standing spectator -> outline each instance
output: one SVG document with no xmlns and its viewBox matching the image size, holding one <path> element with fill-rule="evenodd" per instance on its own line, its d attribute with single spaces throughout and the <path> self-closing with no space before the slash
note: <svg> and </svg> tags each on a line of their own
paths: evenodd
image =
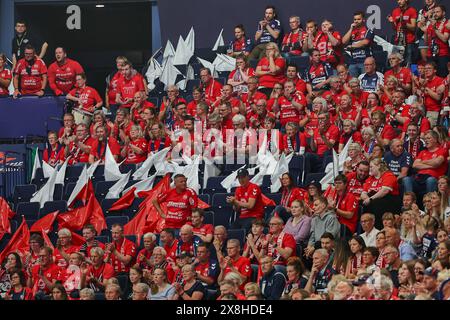
<svg viewBox="0 0 450 320">
<path fill-rule="evenodd" d="M 211 70 L 207 68 L 204 68 L 200 69 L 200 81 L 201 79 L 200 88 L 204 95 L 205 102 L 209 105 L 211 105 L 221 96 L 222 84 L 218 81 L 214 79 L 211 73 Z"/>
<path fill-rule="evenodd" d="M 407 94 L 411 94 L 412 84 L 412 79 L 413 75 L 410 69 L 406 67 L 402 67 L 403 58 L 400 53 L 391 53 L 388 57 L 388 61 L 391 68 L 387 71 L 386 71 L 384 75 L 384 79 L 388 79 L 390 76 L 394 76 L 398 81 L 398 86 L 404 89 Z"/>
<path fill-rule="evenodd" d="M 284 59 L 281 56 L 278 47 L 275 42 L 270 42 L 266 44 L 265 55 L 259 61 L 255 73 L 255 75 L 259 77 L 259 91 L 263 92 L 268 97 L 270 93 L 274 87 L 276 83 L 283 82 L 285 77 L 285 68 L 286 64 Z"/>
<path fill-rule="evenodd" d="M 265 8 L 264 19 L 259 21 L 257 30 L 255 34 L 255 43 L 256 45 L 253 49 L 249 57 L 250 59 L 254 59 L 259 60 L 265 55 L 266 45 L 271 42 L 278 43 L 279 38 L 281 31 L 281 24 L 279 20 L 275 19 L 277 15 L 275 7 L 270 5 Z"/>
<path fill-rule="evenodd" d="M 115 61 L 116 61 L 116 67 L 114 71 L 109 74 L 106 80 L 107 84 L 105 95 L 105 107 L 112 112 L 112 118 L 115 118 L 117 107 L 115 104 L 117 93 L 117 84 L 119 79 L 123 76 L 121 70 L 123 66 L 128 60 L 125 56 L 118 56 Z"/>
<path fill-rule="evenodd" d="M 236 58 L 241 55 L 246 58 L 250 53 L 252 49 L 252 41 L 251 39 L 246 37 L 244 26 L 241 24 L 234 26 L 234 31 L 235 39 L 231 41 L 228 47 L 227 51 L 227 55 L 231 56 Z"/>
<path fill-rule="evenodd" d="M 122 77 L 118 79 L 116 88 L 117 92 L 115 102 L 118 105 L 123 108 L 130 108 L 133 104 L 134 98 L 136 93 L 141 92 L 145 92 L 145 85 L 143 76 L 138 73 L 133 74 L 133 68 L 132 63 L 128 61 L 123 64 L 121 69 Z"/>
<path fill-rule="evenodd" d="M 112 243 L 108 243 L 105 247 L 105 262 L 110 263 L 114 266 L 114 271 L 119 274 L 128 273 L 136 254 L 136 247 L 135 243 L 125 238 L 123 234 L 123 227 L 119 224 L 113 224 L 111 228 L 112 239 L 113 241 Z"/>
<path fill-rule="evenodd" d="M 383 85 L 384 87 L 384 75 L 376 70 L 376 62 L 373 57 L 369 57 L 364 60 L 364 69 L 365 73 L 361 74 L 358 78 L 360 81 L 361 89 L 365 92 L 371 93 L 372 92 L 378 92 Z"/>
<path fill-rule="evenodd" d="M 418 125 L 412 122 L 410 122 L 406 127 L 406 134 L 404 144 L 404 148 L 411 156 L 414 161 L 421 151 L 425 149 L 425 143 L 421 138 L 419 134 L 419 129 Z"/>
<path fill-rule="evenodd" d="M 15 35 L 12 41 L 12 55 L 13 69 L 15 69 L 17 63 L 20 59 L 24 58 L 26 46 L 31 45 L 38 48 L 38 44 L 36 39 L 30 35 L 26 22 L 22 20 L 17 20 L 15 26 Z M 48 43 L 44 41 L 42 44 L 40 52 L 38 56 L 39 59 L 43 59 L 46 53 L 48 47 Z"/>
<path fill-rule="evenodd" d="M 0 97 L 8 96 L 9 94 L 9 89 L 8 89 L 12 79 L 12 74 L 10 70 L 5 68 L 7 62 L 7 58 L 5 54 L 1 53 L 0 54 Z"/>
<path fill-rule="evenodd" d="M 192 214 L 192 210 L 198 206 L 198 198 L 196 192 L 192 189 L 187 187 L 187 178 L 182 174 L 176 174 L 173 178 L 175 185 L 175 187 L 159 195 L 153 200 L 153 204 L 160 215 L 165 221 L 166 228 L 180 229 L 187 221 Z M 167 202 L 167 208 L 165 213 L 162 209 L 161 204 L 162 202 Z"/>
<path fill-rule="evenodd" d="M 290 32 L 285 34 L 282 41 L 281 48 L 282 53 L 283 57 L 287 59 L 291 56 L 297 56 L 302 55 L 302 51 L 304 43 L 306 37 L 306 33 L 300 28 L 300 18 L 297 16 L 290 16 L 289 19 L 289 25 L 291 29 Z"/>
<path fill-rule="evenodd" d="M 43 96 L 47 83 L 47 68 L 42 59 L 36 57 L 35 50 L 30 44 L 25 47 L 24 53 L 25 57 L 19 60 L 17 63 L 13 73 L 14 75 L 13 81 L 14 89 L 13 97 L 16 98 L 20 95 L 32 95 Z"/>
<path fill-rule="evenodd" d="M 260 286 L 263 297 L 267 300 L 279 300 L 283 292 L 284 288 L 286 284 L 286 279 L 285 275 L 281 272 L 274 268 L 274 262 L 272 257 L 266 256 L 261 259 L 261 265 L 262 277 L 260 281 Z"/>
<path fill-rule="evenodd" d="M 364 240 L 366 247 L 377 247 L 377 236 L 380 231 L 379 230 L 375 228 L 375 217 L 376 216 L 371 213 L 365 213 L 361 215 L 360 223 L 363 231 L 360 235 L 363 240 Z"/>
<path fill-rule="evenodd" d="M 442 105 L 441 104 L 442 95 L 443 91 L 442 89 L 443 79 L 436 75 L 436 64 L 433 62 L 429 62 L 425 64 L 425 81 L 422 86 L 416 91 L 416 95 L 422 96 L 423 102 L 425 106 L 427 111 L 426 115 L 432 127 L 436 126 L 438 124 L 438 120 Z"/>
<path fill-rule="evenodd" d="M 350 50 L 351 56 L 351 61 L 349 64 L 349 72 L 351 76 L 356 77 L 363 73 L 364 70 L 363 65 L 364 61 L 367 57 L 372 56 L 371 46 L 374 36 L 373 29 L 368 29 L 365 25 L 364 12 L 359 11 L 354 13 L 353 18 L 353 22 L 350 27 L 346 34 L 342 37 L 342 42 L 346 49 Z"/>
<path fill-rule="evenodd" d="M 91 121 L 91 117 L 93 112 L 98 109 L 102 107 L 103 102 L 100 96 L 95 88 L 86 85 L 87 78 L 85 74 L 81 73 L 76 75 L 76 88 L 72 89 L 67 95 L 66 98 L 77 103 L 76 108 L 86 112 L 90 113 L 89 121 L 88 125 Z"/>
<path fill-rule="evenodd" d="M 432 19 L 434 14 L 434 9 L 437 4 L 437 0 L 424 0 L 425 4 L 423 8 L 418 11 L 417 27 L 421 30 L 417 32 L 417 36 L 422 36 L 419 40 L 420 60 L 425 62 L 427 59 L 428 46 L 424 39 L 425 35 L 422 29 L 427 27 L 430 23 L 430 19 Z"/>
<path fill-rule="evenodd" d="M 64 47 L 59 47 L 55 49 L 55 55 L 56 61 L 51 64 L 48 68 L 48 79 L 49 85 L 52 90 L 56 96 L 65 95 L 69 93 L 75 86 L 76 82 L 76 75 L 84 73 L 82 66 L 76 61 L 69 58 L 67 58 L 67 53 Z"/>
<path fill-rule="evenodd" d="M 205 213 L 203 209 L 197 208 L 192 210 L 191 221 L 189 224 L 191 224 L 193 228 L 193 233 L 200 238 L 202 242 L 211 243 L 213 239 L 214 227 L 212 224 L 204 224 L 204 217 Z"/>
<path fill-rule="evenodd" d="M 416 39 L 415 34 L 416 30 L 417 18 L 418 17 L 417 10 L 413 7 L 409 6 L 409 0 L 397 0 L 398 6 L 392 12 L 388 17 L 388 21 L 391 23 L 393 28 L 395 32 L 394 44 L 400 46 L 404 46 L 405 48 L 404 57 L 408 66 L 415 62 L 417 48 L 415 43 Z"/>
</svg>

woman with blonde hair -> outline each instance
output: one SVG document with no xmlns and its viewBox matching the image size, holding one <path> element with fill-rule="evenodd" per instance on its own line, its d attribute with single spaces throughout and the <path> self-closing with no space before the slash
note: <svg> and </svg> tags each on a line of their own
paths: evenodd
<svg viewBox="0 0 450 320">
<path fill-rule="evenodd" d="M 157 122 L 155 123 L 154 123 L 149 127 L 147 132 L 149 137 L 148 144 L 148 153 L 155 153 L 164 149 L 165 148 L 170 147 L 172 146 L 172 142 L 170 138 L 166 133 L 164 124 L 161 122 Z"/>
<path fill-rule="evenodd" d="M 354 120 L 350 119 L 344 119 L 342 123 L 343 123 L 343 128 L 342 133 L 339 140 L 339 144 L 338 153 L 341 153 L 348 141 L 352 138 L 352 143 L 357 143 L 360 147 L 363 141 L 362 136 L 362 134 L 357 130 L 357 126 Z"/>
<path fill-rule="evenodd" d="M 384 106 L 388 104 L 392 104 L 392 96 L 395 91 L 398 87 L 398 81 L 396 77 L 392 75 L 387 77 L 387 79 L 385 79 L 385 85 L 382 89 L 381 96 L 380 95 L 381 103 Z"/>
<path fill-rule="evenodd" d="M 254 282 L 248 282 L 244 287 L 244 294 L 246 298 L 251 295 L 261 295 L 261 290 L 258 284 Z"/>
<path fill-rule="evenodd" d="M 306 111 L 306 117 L 302 118 L 299 123 L 300 127 L 306 127 L 307 130 L 312 129 L 314 129 L 318 127 L 318 117 L 319 113 L 328 111 L 328 104 L 326 100 L 324 98 L 320 97 L 316 97 L 312 102 L 312 109 L 310 112 L 307 108 Z"/>
<path fill-rule="evenodd" d="M 362 146 L 365 155 L 367 159 L 373 151 L 374 146 L 377 144 L 375 133 L 372 127 L 365 127 L 361 130 L 362 140 Z"/>
<path fill-rule="evenodd" d="M 419 251 L 422 241 L 422 237 L 425 232 L 421 222 L 418 216 L 411 210 L 410 211 L 406 211 L 402 213 L 401 218 L 402 218 L 402 222 L 400 230 L 400 235 L 402 240 L 409 243 L 417 251 Z"/>
<path fill-rule="evenodd" d="M 130 138 L 125 143 L 124 147 L 121 152 L 122 157 L 125 158 L 125 164 L 135 164 L 140 163 L 145 161 L 147 157 L 147 152 L 148 146 L 147 142 L 143 136 L 142 128 L 138 125 L 132 125 L 130 132 Z"/>
<path fill-rule="evenodd" d="M 148 296 L 148 300 L 173 300 L 176 294 L 175 289 L 172 285 L 168 283 L 167 272 L 162 268 L 156 268 L 153 272 L 153 280 L 150 285 L 150 290 Z"/>
<path fill-rule="evenodd" d="M 273 42 L 266 43 L 265 56 L 259 62 L 257 66 L 255 74 L 259 77 L 259 84 L 260 86 L 259 91 L 263 92 L 268 97 L 276 83 L 282 82 L 286 78 L 284 77 L 286 65 L 285 60 L 281 56 L 277 44 Z"/>
<path fill-rule="evenodd" d="M 351 143 L 348 148 L 348 157 L 346 161 L 344 163 L 344 171 L 343 173 L 345 174 L 356 171 L 356 169 L 359 163 L 366 160 L 366 158 L 364 155 L 363 150 L 360 144 L 358 143 Z"/>
</svg>

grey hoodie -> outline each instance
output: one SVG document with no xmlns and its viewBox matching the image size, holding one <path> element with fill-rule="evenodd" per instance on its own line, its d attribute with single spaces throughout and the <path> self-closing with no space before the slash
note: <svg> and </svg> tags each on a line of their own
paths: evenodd
<svg viewBox="0 0 450 320">
<path fill-rule="evenodd" d="M 317 215 L 313 216 L 311 224 L 310 235 L 309 239 L 308 244 L 312 246 L 318 241 L 320 241 L 321 236 L 326 232 L 331 233 L 337 239 L 340 235 L 340 230 L 341 226 L 338 220 L 334 211 L 327 211 L 321 215 Z"/>
</svg>

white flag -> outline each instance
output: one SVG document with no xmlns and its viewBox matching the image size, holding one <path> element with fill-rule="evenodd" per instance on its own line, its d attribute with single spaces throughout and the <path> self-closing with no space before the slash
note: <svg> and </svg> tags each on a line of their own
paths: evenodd
<svg viewBox="0 0 450 320">
<path fill-rule="evenodd" d="M 160 81 L 165 84 L 165 88 L 166 90 L 169 85 L 174 85 L 176 81 L 178 75 L 182 75 L 180 71 L 173 65 L 173 59 L 169 57 L 165 62 L 163 65 L 163 69 L 162 73 L 160 77 Z"/>
<path fill-rule="evenodd" d="M 138 193 L 144 191 L 148 191 L 152 189 L 156 177 L 159 173 L 160 172 L 156 172 L 155 174 L 147 178 L 136 183 L 128 188 L 124 190 L 123 189 L 122 195 L 123 195 L 129 191 L 130 189 L 135 188 L 134 195 L 135 193 L 135 197 L 139 197 Z"/>
<path fill-rule="evenodd" d="M 214 78 L 217 78 L 218 76 L 217 70 L 215 70 L 215 66 L 210 62 L 204 59 L 197 57 L 198 60 L 203 66 L 204 67 L 209 69 Z"/>
<path fill-rule="evenodd" d="M 192 163 L 184 167 L 185 168 L 183 173 L 187 179 L 187 186 L 192 189 L 198 194 L 200 188 L 198 172 L 199 174 L 199 165 L 198 156 Z"/>
<path fill-rule="evenodd" d="M 150 63 L 145 75 L 148 84 L 147 86 L 149 90 L 153 90 L 155 87 L 155 83 L 154 85 L 155 80 L 159 78 L 161 76 L 162 72 L 162 68 L 158 61 L 156 59 L 152 58 L 151 57 Z"/>
<path fill-rule="evenodd" d="M 237 172 L 241 169 L 245 168 L 247 166 L 245 165 L 233 172 L 224 179 L 221 183 L 222 187 L 226 189 L 228 193 L 230 193 L 232 188 L 240 186 L 240 185 L 237 179 Z"/>
<path fill-rule="evenodd" d="M 105 181 L 116 181 L 120 179 L 123 175 L 120 171 L 119 166 L 114 158 L 114 157 L 109 147 L 109 144 L 107 144 L 105 155 L 105 166 L 104 171 Z"/>
<path fill-rule="evenodd" d="M 203 189 L 206 189 L 207 185 L 207 180 L 208 182 L 209 177 L 216 177 L 221 172 L 209 158 L 203 158 L 204 160 L 205 166 L 204 166 L 203 185 Z"/>
<path fill-rule="evenodd" d="M 389 56 L 392 52 L 396 53 L 397 52 L 403 54 L 405 49 L 404 46 L 399 46 L 392 44 L 384 39 L 376 35 L 374 37 L 374 41 L 383 48 L 383 51 L 386 51 Z"/>
<path fill-rule="evenodd" d="M 34 150 L 35 155 L 34 160 L 32 172 L 31 179 L 33 181 L 36 176 L 36 172 L 38 168 L 42 168 L 41 167 L 39 156 L 39 151 L 37 147 Z"/>
<path fill-rule="evenodd" d="M 348 142 L 346 144 L 342 151 L 338 156 L 334 149 L 333 150 L 333 162 L 329 163 L 325 169 L 326 175 L 322 178 L 320 182 L 322 185 L 322 190 L 326 190 L 328 187 L 328 185 L 334 182 L 334 178 L 339 174 L 339 171 L 343 171 L 344 162 L 345 162 L 348 155 L 348 150 L 349 146 L 353 141 L 351 137 Z"/>
<path fill-rule="evenodd" d="M 174 47 L 173 47 L 172 43 L 168 40 L 165 47 L 163 54 L 163 65 L 168 58 L 173 57 L 174 57 L 175 53 Z"/>
<path fill-rule="evenodd" d="M 167 147 L 153 154 L 150 154 L 147 158 L 142 164 L 133 174 L 133 179 L 136 180 L 146 179 L 150 170 L 154 164 L 159 163 L 164 161 L 171 147 Z"/>
<path fill-rule="evenodd" d="M 236 59 L 227 55 L 223 54 L 217 54 L 217 56 L 213 62 L 214 67 L 215 65 L 215 70 L 219 71 L 220 72 L 227 71 L 231 71 L 235 70 L 236 66 Z"/>
<path fill-rule="evenodd" d="M 276 193 L 281 188 L 281 184 L 280 179 L 283 174 L 289 172 L 289 164 L 292 159 L 293 155 L 293 153 L 292 153 L 287 156 L 283 153 L 282 153 L 278 162 L 271 176 L 271 191 L 272 193 Z"/>
<path fill-rule="evenodd" d="M 193 54 L 187 46 L 180 34 L 177 46 L 173 60 L 173 64 L 176 65 L 187 65 L 190 59 L 193 55 Z"/>
<path fill-rule="evenodd" d="M 83 168 L 83 169 L 72 192 L 68 200 L 67 205 L 69 208 L 76 197 L 82 190 L 87 184 L 89 179 L 88 178 L 87 169 L 85 164 Z"/>
<path fill-rule="evenodd" d="M 223 32 L 223 28 L 222 28 L 216 41 L 212 49 L 212 51 L 217 51 L 219 46 L 223 46 L 224 44 L 223 35 L 222 37 Z"/>
<path fill-rule="evenodd" d="M 59 168 L 56 179 L 55 183 L 64 185 L 65 175 L 68 163 L 69 158 L 67 158 L 60 168 Z"/>
<path fill-rule="evenodd" d="M 40 208 L 44 207 L 45 202 L 49 201 L 53 201 L 53 196 L 54 192 L 55 182 L 57 174 L 57 170 L 54 170 L 52 174 L 49 179 L 41 189 L 36 192 L 30 200 L 30 202 L 39 202 L 40 204 Z"/>
<path fill-rule="evenodd" d="M 90 165 L 88 169 L 87 168 L 87 173 L 89 178 L 93 178 L 92 177 L 94 174 L 100 162 L 100 160 L 97 160 L 97 161 Z"/>
<path fill-rule="evenodd" d="M 188 34 L 185 39 L 185 43 L 187 48 L 189 49 L 192 54 L 191 56 L 194 54 L 195 50 L 195 32 L 193 26 L 192 26 Z"/>
<path fill-rule="evenodd" d="M 120 194 L 123 190 L 128 182 L 131 175 L 131 171 L 130 171 L 126 174 L 111 187 L 105 197 L 106 199 L 110 199 L 119 198 L 120 196 Z"/>
<path fill-rule="evenodd" d="M 42 164 L 42 166 L 44 178 L 49 178 L 53 173 L 56 169 L 54 168 L 45 161 L 43 161 Z"/>
</svg>

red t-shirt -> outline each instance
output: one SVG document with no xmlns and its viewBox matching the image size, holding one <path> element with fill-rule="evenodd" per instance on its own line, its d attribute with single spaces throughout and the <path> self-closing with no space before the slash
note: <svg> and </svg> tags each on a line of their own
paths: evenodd
<svg viewBox="0 0 450 320">
<path fill-rule="evenodd" d="M 204 89 L 205 102 L 209 105 L 210 105 L 216 101 L 221 95 L 222 84 L 218 81 L 214 79 L 211 79 L 207 86 Z"/>
<path fill-rule="evenodd" d="M 424 92 L 424 104 L 426 108 L 427 111 L 435 111 L 440 112 L 441 110 L 441 100 L 436 100 L 434 99 L 429 95 Z M 442 85 L 443 81 L 443 79 L 437 76 L 430 80 L 426 82 L 425 87 L 430 89 L 434 92 L 436 92 L 438 87 Z"/>
<path fill-rule="evenodd" d="M 178 245 L 178 240 L 176 239 L 175 238 L 171 246 L 165 245 L 164 246 L 164 250 L 165 248 L 167 255 L 165 256 L 169 259 L 173 259 L 172 260 L 174 263 L 176 259 L 176 253 Z"/>
<path fill-rule="evenodd" d="M 34 94 L 42 89 L 42 75 L 47 74 L 47 68 L 44 62 L 40 59 L 36 59 L 30 69 L 30 74 L 28 74 L 27 69 L 29 63 L 24 59 L 18 60 L 18 62 L 14 71 L 14 75 L 19 75 L 20 83 L 20 90 L 22 94 Z"/>
<path fill-rule="evenodd" d="M 397 137 L 397 134 L 392 126 L 388 124 L 385 124 L 380 134 L 379 135 L 381 139 L 386 139 L 391 140 Z M 375 130 L 376 135 L 377 134 L 377 130 Z"/>
<path fill-rule="evenodd" d="M 318 128 L 317 128 L 315 129 L 314 130 L 314 134 L 313 138 L 317 147 L 317 151 L 314 153 L 316 153 L 321 156 L 322 155 L 329 149 L 321 137 Z M 338 127 L 332 124 L 327 130 L 324 135 L 329 140 L 334 140 L 336 144 L 337 141 L 338 143 L 340 133 Z"/>
<path fill-rule="evenodd" d="M 175 188 L 173 188 L 157 196 L 158 203 L 167 202 L 167 211 L 165 221 L 167 228 L 174 228 L 178 229 L 182 227 L 186 222 L 187 218 L 191 216 L 193 208 L 197 208 L 198 204 L 198 198 L 196 192 L 190 188 L 188 188 L 180 193 L 179 194 Z"/>
<path fill-rule="evenodd" d="M 428 47 L 427 52 L 427 58 L 431 58 L 433 54 L 432 51 L 432 41 L 435 41 L 435 43 L 438 47 L 438 51 L 437 56 L 444 57 L 449 56 L 449 49 L 448 38 L 446 42 L 444 42 L 437 36 L 434 27 L 430 24 L 429 24 L 426 31 L 427 35 L 427 43 Z M 435 27 L 442 33 L 450 33 L 450 28 L 447 27 L 449 20 L 444 18 L 442 21 L 436 23 Z"/>
<path fill-rule="evenodd" d="M 398 73 L 394 73 L 394 71 L 395 70 L 391 69 L 385 72 L 384 77 L 384 81 L 386 82 L 389 76 L 393 76 L 400 82 L 405 85 L 413 83 L 412 82 L 412 73 L 410 69 L 409 68 L 401 67 Z"/>
<path fill-rule="evenodd" d="M 320 31 L 319 31 L 314 40 L 314 46 L 320 53 L 320 57 L 321 61 L 330 63 L 333 66 L 335 66 L 341 62 L 342 58 L 342 52 L 338 48 L 341 44 L 341 37 L 340 33 L 336 31 L 332 31 L 333 36 L 338 42 L 336 46 L 332 46 L 328 38 L 328 35 Z"/>
<path fill-rule="evenodd" d="M 71 90 L 69 94 L 73 96 L 77 96 L 81 99 L 80 103 L 82 106 L 82 110 L 93 113 L 95 111 L 94 106 L 98 103 L 103 101 L 97 91 L 93 88 L 88 86 L 83 87 L 85 88 L 76 88 Z"/>
<path fill-rule="evenodd" d="M 116 104 L 116 100 L 117 88 L 118 81 L 123 77 L 122 73 L 119 71 L 118 70 L 110 80 L 108 88 L 108 99 L 110 104 Z"/>
<path fill-rule="evenodd" d="M 422 117 L 419 122 L 421 123 L 419 125 L 420 133 L 425 133 L 431 129 L 431 125 L 428 119 L 424 117 Z M 402 131 L 406 133 L 407 131 L 408 125 L 410 124 L 411 120 L 412 119 L 407 119 L 403 125 Z"/>
<path fill-rule="evenodd" d="M 300 120 L 300 112 L 297 108 L 293 106 L 292 102 L 290 101 L 283 95 L 278 99 L 278 103 L 280 111 L 279 118 L 281 125 L 284 126 L 289 122 L 294 122 L 298 124 Z M 300 92 L 296 91 L 293 95 L 293 100 L 297 103 L 303 105 L 305 108 L 307 103 L 305 96 Z"/>
<path fill-rule="evenodd" d="M 345 224 L 348 227 L 352 234 L 356 231 L 356 228 L 358 220 L 358 199 L 353 194 L 349 192 L 345 192 L 345 196 L 341 199 L 337 196 L 337 208 L 344 211 L 349 211 L 353 212 L 353 216 L 349 219 L 344 217 L 340 215 L 337 215 L 338 220 L 341 224 Z"/>
<path fill-rule="evenodd" d="M 246 283 L 250 281 L 250 279 L 252 271 L 250 260 L 246 257 L 240 256 L 237 260 L 233 261 L 232 259 L 232 265 L 238 270 L 240 274 L 247 277 L 243 284 L 239 287 L 242 291 Z M 230 272 L 232 272 L 231 268 L 228 265 L 223 271 L 224 276 Z"/>
<path fill-rule="evenodd" d="M 56 247 L 53 253 L 54 261 L 57 266 L 62 269 L 66 269 L 67 268 L 69 264 L 68 263 L 64 258 L 60 252 Z M 64 250 L 66 254 L 70 255 L 71 254 L 79 251 L 79 247 L 74 245 L 73 245 L 66 249 Z"/>
<path fill-rule="evenodd" d="M 70 152 L 69 155 L 73 155 L 72 156 L 68 163 L 70 165 L 77 163 L 87 163 L 89 162 L 89 158 L 90 152 L 86 153 L 81 150 L 81 148 L 78 148 L 75 142 L 70 142 L 69 147 Z M 91 146 L 90 150 L 92 150 L 92 146 L 95 140 L 95 139 L 89 137 L 82 143 L 88 146 Z"/>
<path fill-rule="evenodd" d="M 32 279 L 33 285 L 35 285 L 37 281 L 37 289 L 40 291 L 44 291 L 47 295 L 51 292 L 49 288 L 45 285 L 44 281 L 40 278 L 39 273 L 40 268 L 41 270 L 41 265 L 35 265 L 32 269 Z M 60 276 L 60 269 L 56 264 L 52 263 L 47 267 L 47 268 L 42 270 L 43 275 L 51 282 L 53 282 L 53 280 L 59 280 Z"/>
<path fill-rule="evenodd" d="M 52 166 L 55 166 L 60 160 L 63 161 L 64 161 L 65 156 L 64 155 L 64 147 L 60 146 L 58 151 L 58 146 L 55 151 L 52 148 L 49 155 L 49 149 L 45 149 L 43 153 L 43 160 Z"/>
<path fill-rule="evenodd" d="M 364 189 L 363 188 L 365 181 L 361 182 L 361 181 L 357 179 L 357 173 L 355 172 L 351 172 L 346 175 L 348 183 L 347 184 L 347 190 L 348 192 L 353 194 L 359 200 L 360 196 Z"/>
<path fill-rule="evenodd" d="M 211 234 L 214 234 L 214 226 L 211 224 L 202 224 L 199 228 L 193 227 L 193 230 L 194 234 L 204 236 Z M 192 223 L 190 222 L 187 223 L 192 226 Z"/>
<path fill-rule="evenodd" d="M 123 255 L 128 255 L 134 258 L 131 261 L 127 266 L 116 257 L 113 253 L 110 255 L 111 259 L 111 264 L 114 268 L 115 272 L 119 273 L 120 272 L 129 272 L 130 266 L 132 266 L 136 253 L 136 247 L 135 243 L 125 238 L 122 239 L 124 240 L 120 243 L 114 242 L 115 247 L 117 251 Z"/>
<path fill-rule="evenodd" d="M 383 186 L 391 189 L 389 194 L 394 195 L 399 195 L 399 188 L 397 178 L 389 169 L 383 173 L 379 179 L 377 179 L 373 176 L 369 176 L 365 182 L 363 188 L 367 193 L 374 194 L 378 192 Z"/>
<path fill-rule="evenodd" d="M 270 243 L 268 246 L 268 250 L 267 255 L 273 257 L 275 266 L 276 265 L 286 265 L 286 261 L 277 250 L 278 247 L 281 247 L 282 249 L 291 248 L 292 250 L 291 256 L 295 256 L 296 254 L 296 243 L 295 239 L 291 234 L 283 232 L 281 232 L 274 240 L 277 245 L 277 248 L 274 248 Z"/>
<path fill-rule="evenodd" d="M 240 218 L 263 218 L 264 214 L 264 207 L 262 201 L 261 189 L 256 184 L 249 182 L 247 186 L 239 186 L 235 192 L 235 196 L 236 200 L 241 201 L 247 203 L 251 199 L 256 199 L 256 203 L 252 209 L 241 208 Z"/>
<path fill-rule="evenodd" d="M 259 85 L 262 87 L 269 88 L 273 88 L 276 83 L 280 83 L 284 82 L 285 76 L 284 77 L 285 71 L 285 67 L 286 63 L 284 59 L 280 57 L 279 57 L 274 60 L 275 65 L 279 67 L 280 69 L 278 74 L 274 75 L 266 74 L 259 77 Z M 261 71 L 268 71 L 270 70 L 269 63 L 269 59 L 265 57 L 263 57 L 259 62 L 257 66 L 261 67 Z"/>
<path fill-rule="evenodd" d="M 268 100 L 267 99 L 266 95 L 258 91 L 257 91 L 251 96 L 253 97 L 249 98 L 249 93 L 245 93 L 241 94 L 241 99 L 244 104 L 245 104 L 247 113 L 251 112 L 251 105 L 254 104 L 256 105 L 257 101 L 261 99 L 266 100 Z"/>
<path fill-rule="evenodd" d="M 101 283 L 105 280 L 107 280 L 115 276 L 115 272 L 114 268 L 111 264 L 107 263 L 103 263 L 100 267 L 96 269 L 93 265 L 89 265 L 87 277 L 86 281 L 90 283 L 90 279 L 95 278 Z M 91 288 L 94 285 L 92 284 Z"/>
<path fill-rule="evenodd" d="M 417 11 L 415 8 L 411 7 L 407 7 L 405 11 L 403 13 L 401 9 L 397 7 L 393 10 L 391 15 L 394 20 L 394 26 L 395 30 L 399 30 L 401 27 L 404 31 L 405 29 L 406 39 L 406 44 L 410 44 L 415 42 L 415 31 L 410 31 L 410 30 L 406 28 L 406 24 L 411 24 L 411 20 L 413 19 L 417 20 L 418 14 L 417 16 Z M 395 42 L 396 43 L 398 43 L 398 39 L 396 35 Z M 396 19 L 401 18 L 398 20 Z"/>
<path fill-rule="evenodd" d="M 125 99 L 129 98 L 133 99 L 135 94 L 140 91 L 145 91 L 143 78 L 141 74 L 136 74 L 129 79 L 124 78 L 126 77 L 121 77 L 117 82 L 117 88 L 116 86 L 117 93 L 119 93 L 123 102 Z M 126 104 L 122 104 L 121 107 L 129 108 L 133 105 L 133 101 Z"/>
<path fill-rule="evenodd" d="M 11 80 L 12 78 L 12 74 L 10 70 L 8 69 L 3 69 L 0 73 L 0 79 L 7 80 Z M 8 87 L 6 87 L 0 86 L 0 96 L 8 96 L 9 94 L 9 92 Z"/>
<path fill-rule="evenodd" d="M 60 95 L 69 93 L 75 86 L 76 82 L 76 75 L 84 73 L 82 66 L 78 62 L 68 58 L 66 58 L 65 64 L 59 65 L 56 61 L 49 66 L 48 71 L 48 81 L 50 87 L 56 95 Z"/>
<path fill-rule="evenodd" d="M 307 139 L 306 134 L 302 132 L 298 132 L 295 137 L 288 137 L 286 133 L 282 138 L 282 147 L 284 152 L 287 153 L 294 152 L 298 152 L 300 151 L 300 147 L 306 147 L 307 145 Z"/>
<path fill-rule="evenodd" d="M 97 160 L 101 159 L 100 160 L 104 161 L 105 157 L 106 149 L 106 142 L 104 141 L 103 140 L 101 144 L 98 139 L 94 139 L 93 143 L 92 141 L 91 153 L 95 158 Z M 120 156 L 120 152 L 121 148 L 118 142 L 115 138 L 111 137 L 109 137 L 107 141 L 108 144 L 112 154 Z"/>
<path fill-rule="evenodd" d="M 306 95 L 307 91 L 307 89 L 306 82 L 302 79 L 297 77 L 293 80 L 295 84 L 297 91 L 298 91 Z"/>
<path fill-rule="evenodd" d="M 343 144 L 344 146 L 349 140 L 351 136 L 353 141 L 355 143 L 363 144 L 362 143 L 362 135 L 359 131 L 355 131 L 352 135 L 341 134 L 339 140 L 339 144 Z"/>
<path fill-rule="evenodd" d="M 443 163 L 437 168 L 431 169 L 422 169 L 418 170 L 419 175 L 420 174 L 427 174 L 437 178 L 447 173 L 448 165 L 447 159 L 448 153 L 447 149 L 442 147 L 437 148 L 433 153 L 426 149 L 421 151 L 418 155 L 416 159 L 427 160 L 434 159 L 440 156 L 442 156 L 444 159 Z"/>
<path fill-rule="evenodd" d="M 134 163 L 134 164 L 143 162 L 146 160 L 147 156 L 148 145 L 147 141 L 143 138 L 138 138 L 138 139 L 130 141 L 130 145 L 132 145 L 136 147 L 141 149 L 143 152 L 142 154 L 138 154 L 134 152 L 130 146 L 127 147 L 127 157 L 125 161 L 125 163 L 130 164 Z"/>
</svg>

